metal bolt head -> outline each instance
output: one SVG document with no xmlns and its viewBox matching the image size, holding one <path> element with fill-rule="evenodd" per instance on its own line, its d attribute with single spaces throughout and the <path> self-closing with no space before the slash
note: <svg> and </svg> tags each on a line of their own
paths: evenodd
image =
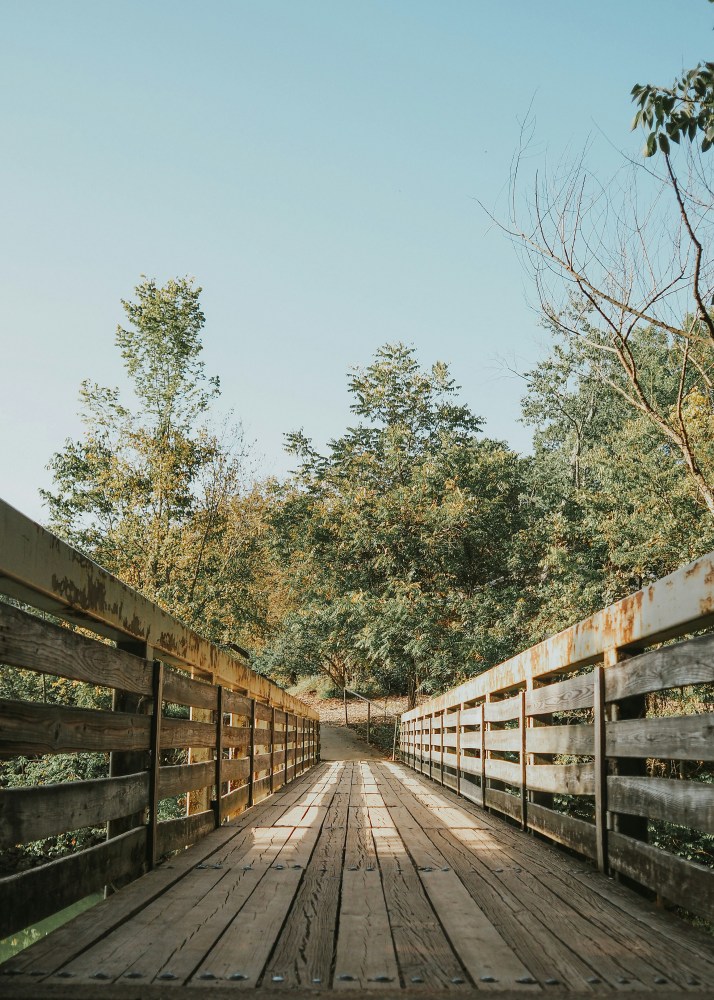
<svg viewBox="0 0 714 1000">
<path fill-rule="evenodd" d="M 665 984 L 669 981 L 664 977 L 662 976 L 658 976 L 654 978 L 654 983 L 660 985 Z"/>
<path fill-rule="evenodd" d="M 111 978 L 106 972 L 98 971 L 93 974 L 91 978 L 99 980 L 107 980 Z"/>
<path fill-rule="evenodd" d="M 350 974 L 341 974 L 337 976 L 337 979 L 341 981 L 354 981 L 355 977 Z"/>
<path fill-rule="evenodd" d="M 230 980 L 235 981 L 246 981 L 249 977 L 241 972 L 235 972 L 226 977 Z"/>
<path fill-rule="evenodd" d="M 213 973 L 209 972 L 203 972 L 199 977 L 199 979 L 204 980 L 214 980 L 217 978 Z"/>
<path fill-rule="evenodd" d="M 484 975 L 480 977 L 480 981 L 483 982 L 488 983 L 497 982 L 496 978 L 490 975 Z"/>
<path fill-rule="evenodd" d="M 557 985 L 560 981 L 556 978 L 551 978 L 544 979 L 544 983 L 547 985 Z"/>
<path fill-rule="evenodd" d="M 271 978 L 273 982 L 283 982 L 284 980 L 284 976 L 280 975 L 273 975 Z"/>
<path fill-rule="evenodd" d="M 530 985 L 538 983 L 533 977 L 529 976 L 524 976 L 516 979 L 516 982 L 520 984 L 526 984 Z"/>
</svg>

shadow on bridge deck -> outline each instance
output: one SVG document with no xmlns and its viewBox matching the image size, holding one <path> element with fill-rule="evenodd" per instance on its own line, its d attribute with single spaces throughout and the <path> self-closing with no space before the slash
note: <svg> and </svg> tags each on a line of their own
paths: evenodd
<svg viewBox="0 0 714 1000">
<path fill-rule="evenodd" d="M 386 999 L 409 990 L 427 996 L 495 990 L 503 997 L 527 994 L 594 995 L 624 990 L 665 997 L 687 991 L 708 995 L 714 980 L 712 941 L 571 857 L 545 845 L 398 764 L 369 760 L 323 762 L 291 785 L 9 961 L 1 970 L 0 996 L 96 998 L 165 998 L 180 985 L 182 998 L 257 989 L 267 998 L 289 991 L 302 997 L 340 991 L 367 991 Z"/>
</svg>

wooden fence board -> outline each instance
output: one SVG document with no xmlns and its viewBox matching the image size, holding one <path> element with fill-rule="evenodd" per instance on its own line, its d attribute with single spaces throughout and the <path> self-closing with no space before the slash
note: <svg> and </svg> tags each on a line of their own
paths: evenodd
<svg viewBox="0 0 714 1000">
<path fill-rule="evenodd" d="M 594 795 L 594 767 L 592 763 L 581 764 L 540 764 L 527 766 L 527 787 L 529 791 L 540 791 L 561 794 Z"/>
<path fill-rule="evenodd" d="M 192 678 L 187 674 L 168 669 L 164 671 L 163 692 L 163 701 L 170 703 L 175 703 L 215 711 L 217 703 L 217 687 L 202 681 Z"/>
<path fill-rule="evenodd" d="M 529 801 L 527 810 L 528 828 L 544 835 L 562 845 L 570 848 L 587 857 L 596 858 L 596 831 L 594 825 Z"/>
<path fill-rule="evenodd" d="M 531 727 L 526 730 L 526 744 L 527 752 L 538 754 L 559 754 L 590 755 L 594 754 L 594 726 L 586 724 L 580 725 L 546 726 Z"/>
<path fill-rule="evenodd" d="M 182 748 L 215 748 L 216 740 L 216 728 L 213 723 L 163 717 L 161 728 L 161 749 Z"/>
<path fill-rule="evenodd" d="M 605 673 L 606 697 L 608 701 L 614 701 L 641 694 L 683 686 L 714 682 L 714 635 L 707 635 L 647 652 L 608 668 Z"/>
<path fill-rule="evenodd" d="M 28 926 L 89 895 L 115 880 L 134 875 L 140 870 L 146 854 L 146 827 L 139 827 L 95 846 L 22 873 L 0 880 L 0 937 L 4 937 Z"/>
<path fill-rule="evenodd" d="M 150 718 L 144 715 L 25 702 L 19 702 L 0 699 L 0 753 L 29 755 L 91 751 L 137 751 L 149 749 L 150 733 Z"/>
<path fill-rule="evenodd" d="M 520 707 L 520 697 L 518 696 L 499 701 L 487 702 L 484 706 L 484 716 L 486 722 L 502 722 L 518 718 Z"/>
<path fill-rule="evenodd" d="M 212 785 L 215 778 L 215 765 L 213 761 L 202 762 L 161 767 L 159 775 L 159 799 L 180 795 L 186 792 Z M 225 760 L 224 764 L 231 763 Z"/>
<path fill-rule="evenodd" d="M 0 663 L 34 670 L 71 679 L 118 689 L 142 695 L 152 695 L 152 666 L 148 661 L 132 654 L 89 638 L 0 602 Z"/>
<path fill-rule="evenodd" d="M 667 900 L 709 920 L 714 919 L 714 870 L 689 862 L 657 848 L 611 830 L 609 837 L 610 865 L 617 871 L 654 890 Z"/>
<path fill-rule="evenodd" d="M 0 794 L 0 849 L 53 836 L 68 831 L 93 826 L 102 826 L 109 820 L 139 812 L 148 806 L 149 784 L 148 771 L 137 774 L 85 781 L 69 782 L 30 787 L 4 788 Z"/>
<path fill-rule="evenodd" d="M 612 811 L 662 820 L 714 834 L 714 786 L 703 782 L 676 780 L 664 778 L 644 777 L 609 776 L 607 781 L 608 795 L 608 808 Z"/>
<path fill-rule="evenodd" d="M 593 707 L 593 677 L 592 672 L 584 675 L 570 678 L 528 691 L 526 695 L 526 712 L 528 716 L 547 714 L 563 711 L 589 708 Z"/>
<path fill-rule="evenodd" d="M 692 760 L 714 760 L 714 712 L 690 716 L 626 720 L 608 723 L 606 733 L 606 752 L 609 757 L 629 757 Z"/>
<path fill-rule="evenodd" d="M 215 814 L 213 810 L 207 810 L 177 819 L 160 822 L 157 827 L 157 854 L 161 856 L 180 850 L 195 843 L 215 829 Z"/>
</svg>

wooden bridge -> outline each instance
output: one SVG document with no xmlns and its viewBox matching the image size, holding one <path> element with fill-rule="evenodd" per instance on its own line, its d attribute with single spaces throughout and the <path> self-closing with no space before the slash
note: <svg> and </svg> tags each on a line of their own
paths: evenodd
<svg viewBox="0 0 714 1000">
<path fill-rule="evenodd" d="M 249 669 L 246 659 L 211 645 L 6 505 L 0 504 L 0 658 L 13 678 L 67 678 L 69 698 L 0 700 L 0 755 L 20 775 L 23 763 L 42 754 L 110 754 L 109 776 L 29 787 L 18 781 L 0 791 L 0 851 L 62 833 L 106 826 L 106 840 L 0 880 L 0 936 L 7 936 L 108 885 L 107 898 L 0 965 L 0 997 L 163 998 L 178 987 L 185 998 L 255 989 L 264 997 L 367 991 L 387 999 L 412 991 L 427 997 L 482 991 L 579 996 L 629 991 L 666 997 L 685 992 L 714 996 L 714 938 L 690 917 L 714 921 L 712 857 L 689 861 L 686 848 L 714 832 L 713 716 L 706 698 L 714 679 L 714 634 L 672 643 L 714 624 L 714 555 L 696 563 L 402 717 L 399 762 L 376 759 L 320 761 L 319 720 L 307 707 Z M 180 795 L 188 803 L 185 815 L 162 818 Z M 99 690 L 101 707 L 85 707 L 79 694 Z"/>
</svg>

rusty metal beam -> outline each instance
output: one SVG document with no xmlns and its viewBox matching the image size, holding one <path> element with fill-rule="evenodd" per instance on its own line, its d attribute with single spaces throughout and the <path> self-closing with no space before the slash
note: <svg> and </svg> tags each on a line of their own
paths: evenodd
<svg viewBox="0 0 714 1000">
<path fill-rule="evenodd" d="M 232 655 L 205 639 L 95 563 L 5 502 L 0 499 L 0 593 L 19 600 L 62 619 L 119 642 L 130 638 L 147 643 L 158 657 L 217 683 L 294 713 L 314 719 L 319 718 L 312 709 L 248 667 L 245 659 Z"/>
<path fill-rule="evenodd" d="M 603 659 L 605 651 L 635 649 L 711 626 L 714 622 L 714 553 L 709 553 L 696 561 L 483 673 L 446 693 L 402 715 L 403 722 L 485 697 L 489 693 L 504 691 L 526 684 L 530 686 L 535 679 L 587 665 Z"/>
</svg>

